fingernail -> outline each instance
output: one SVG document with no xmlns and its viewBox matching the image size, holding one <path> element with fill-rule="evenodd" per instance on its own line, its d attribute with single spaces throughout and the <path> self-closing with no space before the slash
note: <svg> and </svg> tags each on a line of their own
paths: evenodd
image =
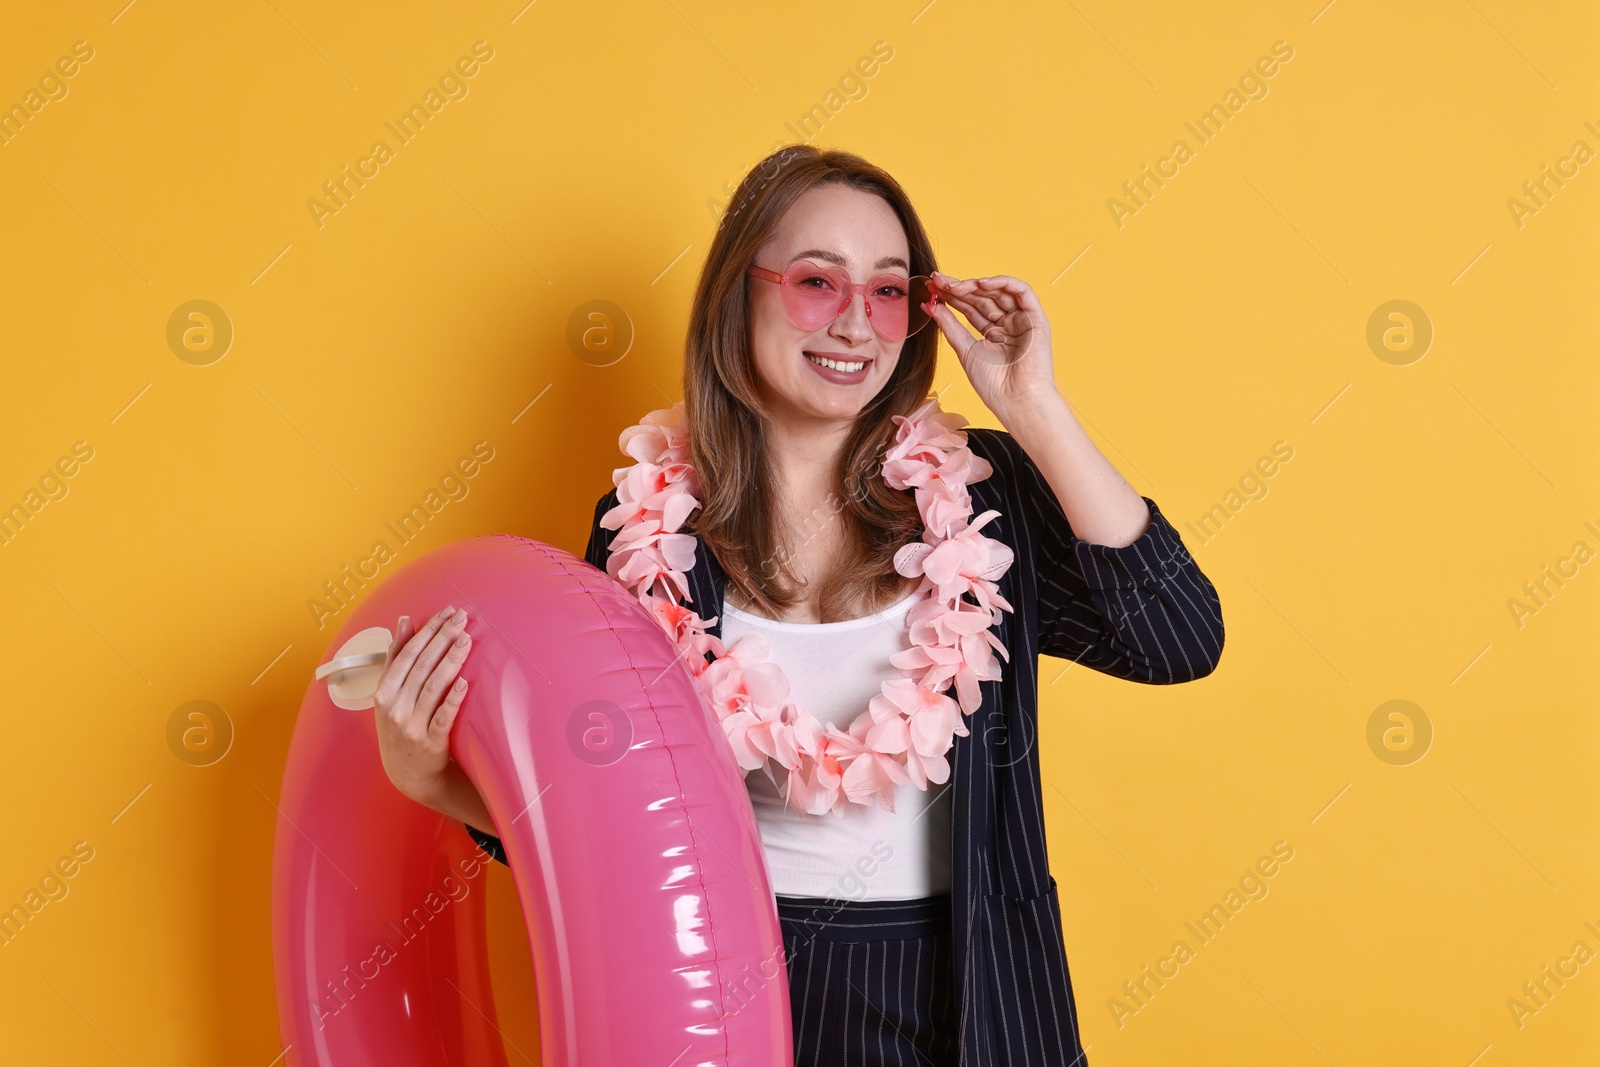
<svg viewBox="0 0 1600 1067">
<path fill-rule="evenodd" d="M 403 629 L 409 620 L 409 616 L 405 615 L 401 615 L 397 624 L 397 629 Z"/>
</svg>

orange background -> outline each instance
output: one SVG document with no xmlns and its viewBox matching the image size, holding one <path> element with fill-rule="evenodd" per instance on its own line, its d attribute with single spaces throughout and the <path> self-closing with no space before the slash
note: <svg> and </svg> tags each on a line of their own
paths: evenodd
<svg viewBox="0 0 1600 1067">
<path fill-rule="evenodd" d="M 694 277 L 733 185 L 811 111 L 810 139 L 863 154 L 903 181 L 931 226 L 943 270 L 962 276 L 1012 273 L 1036 287 L 1052 320 L 1060 386 L 1110 459 L 1172 518 L 1221 594 L 1229 637 L 1220 670 L 1190 686 L 1142 687 L 1044 660 L 1041 730 L 1050 844 L 1085 1041 L 1094 1067 L 1176 1063 L 1540 1065 L 1592 1062 L 1600 1050 L 1600 965 L 1591 962 L 1520 1018 L 1507 1003 L 1581 941 L 1600 952 L 1594 671 L 1600 515 L 1595 466 L 1597 17 L 1592 5 L 1252 3 L 1137 11 L 1106 3 L 813 5 L 791 11 L 722 2 L 425 5 L 111 2 L 13 10 L 0 39 L 0 105 L 39 103 L 2 143 L 0 507 L 38 505 L 0 547 L 0 595 L 8 607 L 0 906 L 21 900 L 79 840 L 94 853 L 0 954 L 0 1062 L 267 1064 L 281 1051 L 271 977 L 269 879 L 278 780 L 297 708 L 330 636 L 307 605 L 481 440 L 494 455 L 398 558 L 483 532 L 523 533 L 581 553 L 624 426 L 679 397 L 681 341 Z M 508 873 L 489 874 L 499 1016 L 515 1048 L 536 1057 L 535 995 Z M 1155 996 L 1137 1005 L 1123 991 L 1280 840 L 1294 856 Z M 493 52 L 333 215 L 307 207 L 480 41 Z M 192 699 L 220 706 L 234 735 L 223 759 L 195 767 L 169 741 L 168 720 Z M 204 335 L 169 345 L 168 320 L 189 300 L 211 301 L 233 333 L 222 357 Z M 620 356 L 568 344 L 573 314 L 593 299 L 615 303 Z M 944 406 L 992 426 L 945 350 Z M 1125 192 L 1181 140 L 1191 150 L 1136 202 Z M 1216 104 L 1228 122 L 1205 143 L 1186 127 Z M 1371 719 L 1391 700 L 1409 701 L 1408 720 Z"/>
</svg>

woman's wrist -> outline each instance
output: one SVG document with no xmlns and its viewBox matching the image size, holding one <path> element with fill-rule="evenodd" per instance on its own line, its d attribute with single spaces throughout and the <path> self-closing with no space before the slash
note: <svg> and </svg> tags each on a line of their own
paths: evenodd
<svg viewBox="0 0 1600 1067">
<path fill-rule="evenodd" d="M 458 763 L 450 761 L 432 789 L 422 794 L 411 797 L 417 802 L 450 818 L 473 826 L 485 832 L 494 832 L 494 822 L 476 787 Z"/>
</svg>

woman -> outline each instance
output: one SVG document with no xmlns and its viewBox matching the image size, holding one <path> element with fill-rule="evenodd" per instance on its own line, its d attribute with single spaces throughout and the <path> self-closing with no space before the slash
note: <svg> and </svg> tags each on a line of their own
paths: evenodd
<svg viewBox="0 0 1600 1067">
<path fill-rule="evenodd" d="M 845 796 L 851 783 L 768 761 L 747 779 L 783 928 L 797 1065 L 948 1064 L 1035 1067 L 1085 1064 L 1067 967 L 1055 881 L 1048 873 L 1037 748 L 1037 655 L 1044 651 L 1132 681 L 1156 684 L 1199 679 L 1214 670 L 1224 641 L 1219 598 L 1153 500 L 1136 493 L 1086 436 L 1055 383 L 1049 324 L 1031 287 L 1010 276 L 958 280 L 936 272 L 930 242 L 904 191 L 888 174 L 850 154 L 795 144 L 747 174 L 719 227 L 697 285 L 686 348 L 684 395 L 700 504 L 684 525 L 700 546 L 688 579 L 694 607 L 735 656 L 735 640 L 759 634 L 789 684 L 789 700 L 841 737 L 871 698 L 908 673 L 887 661 L 910 650 L 918 609 L 934 580 L 895 557 L 925 534 L 919 496 L 891 485 L 885 456 L 907 416 L 928 410 L 939 330 L 954 349 L 977 395 L 1006 429 L 967 429 L 965 447 L 951 452 L 970 475 L 970 511 L 951 530 L 993 511 L 983 532 L 995 542 L 983 585 L 995 594 L 991 629 L 1006 666 L 970 672 L 947 750 L 909 774 L 913 753 L 868 752 L 883 769 L 871 797 Z M 448 754 L 448 734 L 466 687 L 456 677 L 470 647 L 464 613 L 447 610 L 418 629 L 402 618 L 376 702 L 382 760 L 397 788 L 462 823 L 491 855 L 505 861 L 482 798 Z M 597 503 L 587 559 L 605 569 L 622 508 L 615 488 Z"/>
</svg>

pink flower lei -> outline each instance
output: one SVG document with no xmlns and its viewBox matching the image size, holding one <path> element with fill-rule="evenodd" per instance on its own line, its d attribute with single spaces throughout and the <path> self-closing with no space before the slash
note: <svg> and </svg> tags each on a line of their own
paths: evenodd
<svg viewBox="0 0 1600 1067">
<path fill-rule="evenodd" d="M 974 519 L 967 485 L 991 476 L 992 465 L 966 448 L 965 417 L 942 411 L 932 396 L 909 416 L 892 416 L 899 429 L 883 460 L 883 478 L 894 489 L 912 488 L 924 525 L 923 539 L 898 550 L 894 566 L 902 576 L 923 578 L 908 618 L 911 647 L 890 657 L 905 677 L 886 682 L 845 732 L 788 702 L 789 683 L 761 634 L 748 634 L 729 646 L 704 630 L 713 624 L 680 603 L 691 598 L 685 577 L 695 564 L 696 537 L 679 530 L 700 502 L 683 402 L 651 412 L 620 435 L 619 447 L 637 462 L 612 472 L 619 503 L 601 518 L 602 527 L 620 530 L 611 542 L 606 571 L 637 596 L 679 650 L 720 722 L 741 770 L 763 769 L 776 787 L 772 764 L 786 768 L 786 802 L 797 811 L 815 814 L 843 811 L 844 802 L 877 805 L 892 813 L 896 786 L 912 781 L 920 790 L 949 779 L 947 756 L 955 735 L 969 735 L 963 719 L 981 704 L 979 682 L 1002 678 L 994 650 L 1009 661 L 1008 651 L 989 628 L 1013 608 L 998 592 L 997 582 L 1013 562 L 1012 548 L 979 532 L 1001 513 L 990 509 Z M 953 681 L 957 699 L 944 694 Z"/>
</svg>

